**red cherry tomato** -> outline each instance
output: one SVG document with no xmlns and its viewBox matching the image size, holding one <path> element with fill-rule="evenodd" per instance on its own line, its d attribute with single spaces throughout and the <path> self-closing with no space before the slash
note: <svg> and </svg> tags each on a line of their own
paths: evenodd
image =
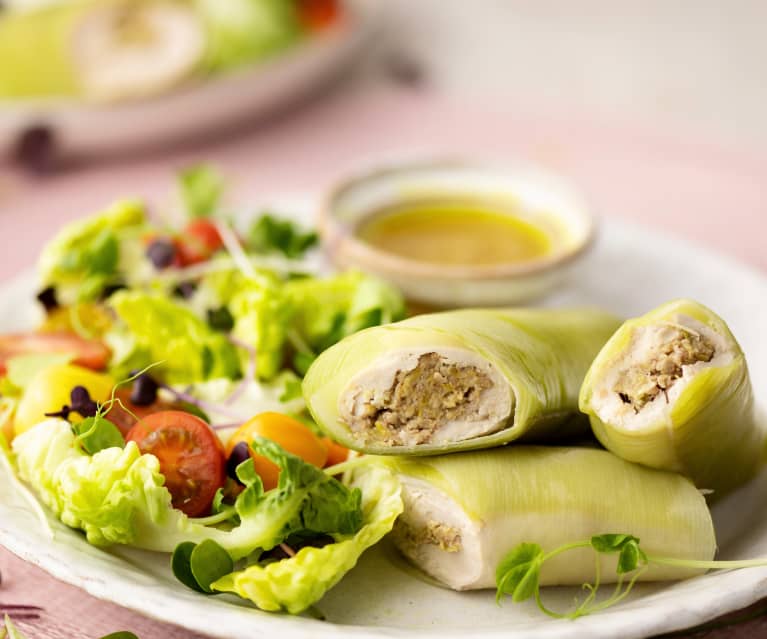
<svg viewBox="0 0 767 639">
<path fill-rule="evenodd" d="M 320 30 L 326 28 L 336 22 L 340 16 L 341 10 L 337 0 L 297 0 L 297 5 L 299 17 L 304 26 L 310 30 Z"/>
<path fill-rule="evenodd" d="M 130 401 L 131 392 L 129 388 L 121 387 L 115 391 L 115 397 L 119 399 L 120 403 L 115 402 L 105 416 L 116 425 L 123 435 L 126 436 L 133 426 L 140 420 L 152 414 L 163 411 L 179 409 L 179 405 L 158 399 L 150 405 L 142 406 L 134 404 Z"/>
<path fill-rule="evenodd" d="M 202 419 L 184 411 L 171 410 L 154 413 L 136 423 L 126 436 L 126 441 L 135 441 L 142 453 L 154 454 L 159 459 L 161 471 L 165 478 L 165 484 L 171 494 L 173 506 L 193 517 L 207 514 L 217 490 L 224 485 L 226 478 L 224 451 L 218 436 Z"/>
<path fill-rule="evenodd" d="M 41 353 L 70 353 L 74 355 L 73 363 L 94 370 L 102 370 L 106 368 L 110 355 L 109 349 L 100 341 L 85 339 L 73 333 L 63 332 L 53 332 L 49 333 L 31 333 L 11 334 L 0 336 L 0 374 L 5 373 L 5 361 L 14 356 L 26 354 Z"/>
<path fill-rule="evenodd" d="M 176 239 L 176 247 L 182 265 L 186 266 L 206 261 L 217 251 L 223 247 L 223 241 L 214 223 L 206 219 L 198 219 L 189 223 L 180 237 Z"/>
</svg>

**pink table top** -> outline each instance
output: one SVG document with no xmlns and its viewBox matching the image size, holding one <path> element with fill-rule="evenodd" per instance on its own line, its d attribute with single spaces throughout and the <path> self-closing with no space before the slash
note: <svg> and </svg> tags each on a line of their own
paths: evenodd
<svg viewBox="0 0 767 639">
<path fill-rule="evenodd" d="M 120 195 L 144 196 L 159 205 L 166 201 L 175 169 L 198 161 L 213 162 L 232 178 L 236 192 L 231 201 L 257 202 L 273 193 L 318 193 L 339 174 L 383 158 L 457 155 L 530 160 L 571 177 L 583 187 L 602 216 L 626 219 L 663 229 L 731 255 L 760 269 L 767 269 L 763 238 L 767 232 L 767 153 L 678 139 L 626 124 L 596 122 L 576 115 L 521 112 L 513 105 L 452 101 L 420 93 L 380 90 L 365 93 L 340 90 L 304 108 L 226 136 L 180 147 L 169 152 L 75 166 L 47 178 L 34 178 L 0 166 L 0 237 L 5 238 L 0 269 L 2 281 L 31 266 L 44 241 L 66 221 L 96 211 Z M 98 602 L 78 589 L 60 583 L 0 549 L 0 603 L 34 603 L 46 607 L 39 621 L 19 625 L 36 639 L 92 639 L 117 630 L 131 630 L 142 638 L 196 639 L 199 635 L 155 622 L 111 604 Z"/>
</svg>

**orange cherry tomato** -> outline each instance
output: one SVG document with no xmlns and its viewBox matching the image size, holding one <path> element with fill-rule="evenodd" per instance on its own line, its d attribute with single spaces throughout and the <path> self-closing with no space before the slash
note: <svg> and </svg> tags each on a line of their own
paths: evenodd
<svg viewBox="0 0 767 639">
<path fill-rule="evenodd" d="M 243 425 L 235 432 L 227 443 L 226 454 L 228 459 L 237 444 L 245 441 L 249 446 L 255 436 L 260 436 L 275 442 L 287 451 L 320 468 L 325 465 L 328 455 L 328 450 L 321 440 L 310 429 L 300 422 L 286 415 L 274 412 L 267 412 L 257 415 Z M 278 466 L 263 456 L 255 454 L 251 449 L 250 453 L 256 470 L 262 480 L 265 490 L 269 490 L 277 486 L 280 471 Z"/>
<path fill-rule="evenodd" d="M 202 419 L 184 411 L 170 410 L 153 413 L 135 424 L 127 434 L 126 441 L 135 441 L 142 453 L 154 454 L 160 462 L 160 469 L 165 478 L 165 484 L 171 494 L 173 506 L 193 517 L 208 513 L 216 491 L 225 484 L 226 476 L 225 461 L 223 447 L 216 433 Z"/>
<path fill-rule="evenodd" d="M 326 447 L 328 453 L 326 463 L 326 467 L 332 466 L 340 463 L 346 461 L 349 455 L 349 449 L 334 441 L 328 437 L 325 437 L 321 440 Z"/>
<path fill-rule="evenodd" d="M 189 223 L 180 237 L 176 239 L 175 244 L 182 266 L 186 266 L 206 261 L 217 251 L 223 247 L 223 241 L 214 223 L 206 219 L 197 219 Z"/>
<path fill-rule="evenodd" d="M 66 332 L 32 333 L 9 334 L 0 336 L 0 374 L 5 372 L 5 363 L 7 359 L 19 355 L 37 353 L 73 353 L 73 363 L 97 371 L 105 369 L 111 354 L 107 346 L 100 341 L 85 339 L 73 333 Z"/>
</svg>

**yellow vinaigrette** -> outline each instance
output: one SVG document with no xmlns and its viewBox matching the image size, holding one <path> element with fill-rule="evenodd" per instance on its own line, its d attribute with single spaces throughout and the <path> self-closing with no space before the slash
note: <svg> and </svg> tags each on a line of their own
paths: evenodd
<svg viewBox="0 0 767 639">
<path fill-rule="evenodd" d="M 553 237 L 547 230 L 520 217 L 479 203 L 435 202 L 402 205 L 384 210 L 362 222 L 356 232 L 358 237 L 373 247 L 404 258 L 437 264 L 454 265 L 487 265 L 517 263 L 532 261 L 549 255 L 553 248 Z"/>
</svg>

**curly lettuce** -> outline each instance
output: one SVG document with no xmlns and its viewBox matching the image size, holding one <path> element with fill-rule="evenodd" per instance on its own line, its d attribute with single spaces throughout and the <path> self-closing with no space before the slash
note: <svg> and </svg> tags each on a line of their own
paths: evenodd
<svg viewBox="0 0 767 639">
<path fill-rule="evenodd" d="M 361 491 L 364 520 L 362 528 L 352 536 L 337 536 L 336 542 L 320 548 L 307 546 L 298 551 L 294 557 L 263 565 L 255 564 L 222 577 L 210 584 L 214 591 L 234 593 L 253 602 L 261 609 L 270 611 L 285 610 L 293 615 L 302 612 L 315 603 L 351 569 L 365 550 L 376 543 L 391 530 L 395 520 L 403 510 L 399 482 L 390 470 L 382 466 L 372 465 L 356 473 L 353 485 Z"/>
<path fill-rule="evenodd" d="M 233 335 L 256 349 L 257 376 L 263 380 L 272 379 L 292 357 L 293 368 L 301 374 L 319 353 L 344 337 L 364 328 L 403 319 L 405 312 L 404 301 L 398 290 L 386 282 L 357 271 L 349 271 L 326 278 L 305 277 L 283 281 L 272 274 L 258 271 L 255 278 L 248 278 L 234 269 L 208 274 L 198 289 L 195 302 L 226 307 L 234 320 Z"/>
<path fill-rule="evenodd" d="M 364 523 L 360 489 L 347 488 L 321 470 L 288 453 L 272 442 L 258 438 L 253 444 L 254 449 L 282 468 L 277 488 L 265 492 L 250 459 L 237 468 L 238 477 L 245 487 L 235 501 L 232 514 L 235 523 L 228 528 L 203 525 L 174 508 L 156 456 L 141 453 L 134 442 L 128 442 L 125 448 L 113 447 L 88 455 L 77 446 L 70 424 L 61 419 L 48 419 L 15 438 L 12 445 L 20 478 L 31 486 L 38 497 L 64 524 L 84 531 L 88 541 L 95 545 L 125 544 L 153 551 L 171 552 L 182 542 L 200 543 L 208 539 L 215 541 L 235 559 L 243 558 L 257 550 L 269 550 L 292 535 L 355 534 Z"/>
<path fill-rule="evenodd" d="M 38 262 L 38 269 L 43 286 L 55 287 L 58 300 L 63 303 L 83 302 L 97 299 L 106 287 L 123 279 L 128 272 L 135 267 L 136 250 L 141 250 L 140 234 L 146 229 L 145 207 L 142 203 L 131 199 L 117 202 L 101 213 L 66 225 L 43 249 Z"/>
<path fill-rule="evenodd" d="M 223 334 L 216 332 L 190 310 L 173 300 L 161 294 L 122 290 L 115 293 L 108 302 L 119 318 L 119 322 L 105 337 L 113 352 L 112 366 L 116 377 L 125 377 L 130 370 L 143 368 L 154 362 L 162 362 L 157 371 L 168 383 L 175 384 L 191 383 L 216 378 L 237 378 L 240 373 L 240 365 L 236 349 Z"/>
</svg>

